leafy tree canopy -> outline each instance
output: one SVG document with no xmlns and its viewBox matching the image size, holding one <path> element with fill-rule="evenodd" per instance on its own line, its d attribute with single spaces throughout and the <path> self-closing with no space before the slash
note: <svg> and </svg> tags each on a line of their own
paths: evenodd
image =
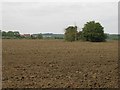
<svg viewBox="0 0 120 90">
<path fill-rule="evenodd" d="M 84 26 L 82 33 L 83 36 L 86 41 L 98 42 L 105 41 L 106 37 L 106 35 L 104 33 L 104 29 L 103 31 L 104 27 L 103 28 L 99 22 L 96 23 L 95 21 L 89 21 L 91 22 L 87 22 Z"/>
<path fill-rule="evenodd" d="M 65 40 L 68 41 L 75 41 L 77 38 L 77 26 L 70 26 L 66 28 L 65 31 Z"/>
</svg>

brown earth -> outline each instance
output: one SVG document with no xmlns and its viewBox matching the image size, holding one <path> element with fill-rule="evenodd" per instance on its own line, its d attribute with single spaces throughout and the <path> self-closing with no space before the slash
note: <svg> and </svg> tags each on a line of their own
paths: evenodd
<svg viewBox="0 0 120 90">
<path fill-rule="evenodd" d="M 3 40 L 2 45 L 3 49 L 2 50 L 2 68 L 3 72 L 2 83 L 3 88 L 8 88 L 6 87 L 13 88 L 52 88 L 83 88 L 100 88 L 98 87 L 105 88 L 117 88 L 118 86 L 118 42 L 116 41 L 112 41 L 99 43 L 85 42 L 80 41 L 78 42 L 69 42 L 54 40 Z"/>
</svg>

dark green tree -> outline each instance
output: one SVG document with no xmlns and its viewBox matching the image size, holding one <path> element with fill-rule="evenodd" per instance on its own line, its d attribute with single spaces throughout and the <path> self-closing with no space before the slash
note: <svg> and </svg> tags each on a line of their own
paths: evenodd
<svg viewBox="0 0 120 90">
<path fill-rule="evenodd" d="M 14 31 L 14 35 L 17 36 L 15 35 L 19 35 L 21 34 L 17 31 Z"/>
<path fill-rule="evenodd" d="M 7 36 L 7 33 L 4 31 L 2 31 L 2 36 Z"/>
<path fill-rule="evenodd" d="M 12 37 L 14 37 L 14 32 L 12 31 L 8 31 L 7 34 L 7 36 Z"/>
<path fill-rule="evenodd" d="M 82 33 L 83 38 L 87 41 L 96 42 L 100 42 L 105 41 L 106 37 L 105 33 L 104 35 L 104 30 L 102 29 L 104 29 L 98 21 L 97 23 L 94 21 L 89 21 L 91 22 L 87 22 L 84 26 Z"/>
<path fill-rule="evenodd" d="M 38 35 L 38 39 L 43 39 L 43 37 L 41 33 L 39 34 Z"/>
<path fill-rule="evenodd" d="M 82 31 L 79 31 L 77 34 L 77 40 L 80 40 L 82 37 Z"/>
<path fill-rule="evenodd" d="M 14 33 L 15 38 L 21 38 L 20 35 L 21 34 L 17 31 L 12 32 Z"/>
<path fill-rule="evenodd" d="M 68 41 L 72 41 L 70 42 L 77 40 L 77 26 L 69 26 L 69 27 L 65 29 L 65 40 Z"/>
</svg>

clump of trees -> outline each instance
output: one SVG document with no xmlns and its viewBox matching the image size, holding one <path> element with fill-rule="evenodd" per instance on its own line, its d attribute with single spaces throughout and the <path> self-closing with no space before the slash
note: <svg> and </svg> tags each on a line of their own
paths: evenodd
<svg viewBox="0 0 120 90">
<path fill-rule="evenodd" d="M 94 42 L 101 42 L 106 40 L 107 36 L 104 32 L 104 27 L 102 27 L 102 26 L 99 22 L 91 21 L 89 22 L 87 22 L 82 29 L 83 30 L 78 32 L 77 30 L 77 26 L 73 27 L 75 26 L 69 26 L 69 27 L 65 29 L 65 40 L 68 41 L 74 41 L 82 39 L 80 40 L 82 40 Z"/>
<path fill-rule="evenodd" d="M 41 33 L 40 34 L 32 35 L 28 34 L 28 35 L 23 34 L 25 35 L 21 35 L 18 31 L 7 31 L 9 32 L 2 31 L 2 39 L 42 39 L 43 37 Z"/>
<path fill-rule="evenodd" d="M 9 32 L 2 31 L 2 38 L 5 39 L 20 38 L 21 38 L 20 35 L 21 34 L 17 31 L 12 32 L 14 31 L 7 31 Z"/>
<path fill-rule="evenodd" d="M 35 34 L 31 35 L 31 39 L 43 39 L 43 36 L 40 32 L 39 34 Z"/>
<path fill-rule="evenodd" d="M 75 26 L 69 26 L 69 27 L 65 29 L 65 40 L 69 41 L 73 41 L 77 40 L 77 26 L 73 27 Z"/>
<path fill-rule="evenodd" d="M 102 29 L 104 29 L 98 21 L 97 23 L 94 21 L 89 21 L 91 22 L 87 22 L 84 26 L 82 33 L 83 37 L 86 41 L 99 42 L 105 41 L 106 37 L 105 33 L 104 35 L 104 30 Z"/>
<path fill-rule="evenodd" d="M 37 39 L 43 39 L 43 37 L 41 33 L 39 34 L 38 35 Z"/>
</svg>

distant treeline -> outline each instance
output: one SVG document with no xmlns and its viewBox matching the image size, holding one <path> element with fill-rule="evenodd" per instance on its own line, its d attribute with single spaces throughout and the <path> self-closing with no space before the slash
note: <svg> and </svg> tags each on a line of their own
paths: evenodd
<svg viewBox="0 0 120 90">
<path fill-rule="evenodd" d="M 11 31 L 5 32 L 7 31 L 2 31 L 1 33 L 2 39 L 64 39 L 64 34 L 54 34 L 50 33 L 40 34 L 42 33 L 34 34 L 20 34 L 20 32 L 18 31 Z"/>
<path fill-rule="evenodd" d="M 69 26 L 66 28 L 65 29 L 65 33 L 63 34 L 59 34 L 47 33 L 41 34 L 43 33 L 33 34 L 20 34 L 20 32 L 18 31 L 11 31 L 5 32 L 7 31 L 1 31 L 2 37 L 2 39 L 65 39 L 67 41 L 71 41 L 69 42 L 81 40 L 93 42 L 101 42 L 109 40 L 120 40 L 120 35 L 114 34 L 108 34 L 104 33 L 104 27 L 98 22 L 92 21 L 90 21 L 85 24 L 84 25 L 82 29 L 83 30 L 78 30 L 78 28 L 75 24 L 75 26 Z"/>
<path fill-rule="evenodd" d="M 2 31 L 2 39 L 12 39 L 23 38 L 19 35 L 21 34 L 17 31 L 11 31 L 5 32 L 7 31 Z"/>
<path fill-rule="evenodd" d="M 107 40 L 120 40 L 120 34 L 107 34 Z"/>
<path fill-rule="evenodd" d="M 12 35 L 11 33 L 10 35 L 11 31 L 5 32 L 7 31 L 2 31 L 2 33 L 0 33 L 1 34 L 0 37 L 2 36 L 2 39 L 64 39 L 64 34 L 56 34 L 50 33 L 40 34 L 40 37 L 39 34 L 30 34 L 32 35 L 28 34 L 24 34 L 22 35 L 18 32 L 20 31 L 12 31 Z M 107 40 L 120 40 L 120 35 L 116 34 L 106 34 L 107 36 Z M 41 35 L 42 35 L 42 36 L 41 37 Z M 80 37 L 79 36 L 79 38 L 80 38 Z"/>
</svg>

